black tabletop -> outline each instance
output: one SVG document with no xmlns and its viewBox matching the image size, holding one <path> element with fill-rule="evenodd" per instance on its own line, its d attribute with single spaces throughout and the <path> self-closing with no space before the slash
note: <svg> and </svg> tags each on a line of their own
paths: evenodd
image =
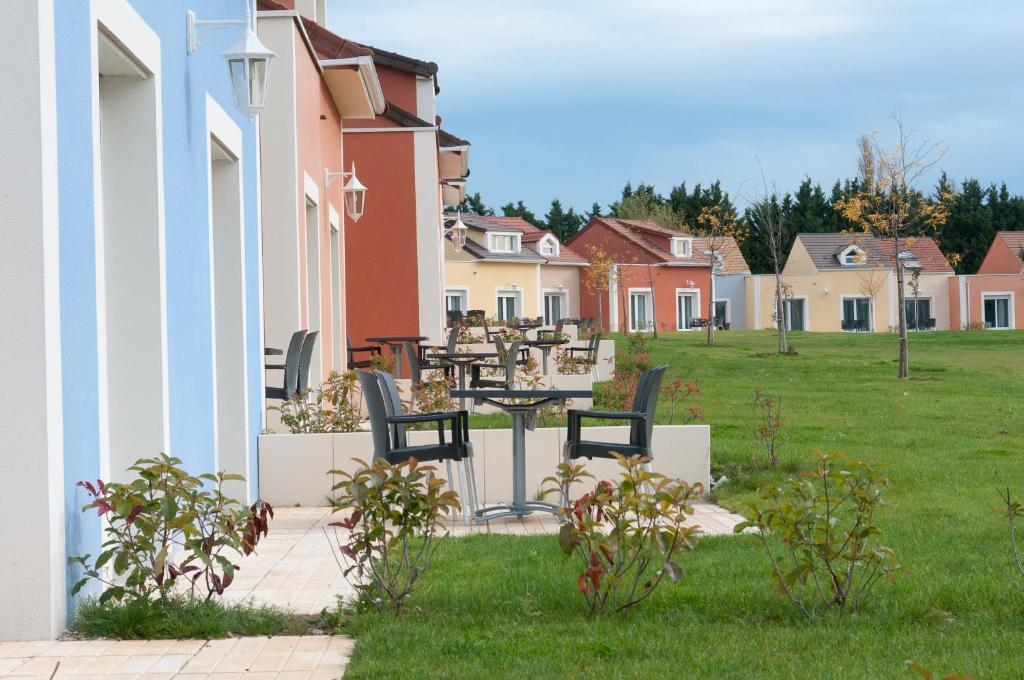
<svg viewBox="0 0 1024 680">
<path fill-rule="evenodd" d="M 544 346 L 549 345 L 551 346 L 569 343 L 569 340 L 562 338 L 538 338 L 540 339 L 522 341 L 521 344 L 532 346 Z"/>
<path fill-rule="evenodd" d="M 432 352 L 427 355 L 432 358 L 457 360 L 462 359 L 496 358 L 500 356 L 497 352 L 476 352 L 436 353 Z"/>
<path fill-rule="evenodd" d="M 403 342 L 407 341 L 414 342 L 418 342 L 429 339 L 428 337 L 424 336 L 381 336 L 377 337 L 367 337 L 366 340 L 370 342 L 378 342 L 382 343 L 397 342 Z"/>
<path fill-rule="evenodd" d="M 550 390 L 488 389 L 456 389 L 451 391 L 451 397 L 456 398 L 485 398 L 490 399 L 519 398 L 580 399 L 591 398 L 593 394 L 592 390 Z"/>
</svg>

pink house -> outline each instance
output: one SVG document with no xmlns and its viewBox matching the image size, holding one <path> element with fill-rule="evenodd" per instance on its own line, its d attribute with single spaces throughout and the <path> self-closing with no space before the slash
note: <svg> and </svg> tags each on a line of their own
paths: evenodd
<svg viewBox="0 0 1024 680">
<path fill-rule="evenodd" d="M 950 279 L 950 300 L 951 328 L 966 328 L 981 324 L 990 329 L 1024 329 L 1024 232 L 1000 231 L 996 236 L 977 274 L 957 276 Z"/>
</svg>

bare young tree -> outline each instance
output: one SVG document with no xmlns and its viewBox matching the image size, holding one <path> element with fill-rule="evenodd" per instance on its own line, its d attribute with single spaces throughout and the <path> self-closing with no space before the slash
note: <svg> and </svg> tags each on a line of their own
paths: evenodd
<svg viewBox="0 0 1024 680">
<path fill-rule="evenodd" d="M 751 210 L 758 231 L 767 248 L 775 281 L 776 324 L 778 335 L 778 353 L 785 354 L 789 353 L 787 314 L 784 296 L 785 292 L 781 274 L 787 254 L 785 250 L 788 242 L 788 231 L 783 210 L 778 198 L 778 193 L 773 182 L 770 187 L 759 159 L 758 164 L 761 171 L 763 190 L 763 195 L 752 203 Z"/>
<path fill-rule="evenodd" d="M 948 216 L 944 200 L 929 202 L 914 187 L 943 157 L 945 150 L 939 143 L 926 139 L 917 143 L 898 111 L 892 114 L 897 134 L 897 145 L 890 150 L 885 149 L 880 142 L 877 134 L 871 136 L 871 156 L 877 181 L 871 189 L 843 201 L 837 201 L 835 208 L 851 221 L 858 225 L 864 234 L 892 240 L 892 248 L 887 253 L 890 267 L 895 271 L 897 283 L 899 349 L 898 376 L 902 379 L 909 377 L 909 343 L 905 305 L 905 266 L 903 253 L 911 250 L 918 235 L 935 229 L 943 224 Z"/>
<path fill-rule="evenodd" d="M 719 205 L 704 208 L 697 218 L 698 231 L 703 240 L 703 255 L 708 257 L 711 265 L 710 290 L 708 305 L 708 320 L 707 345 L 713 345 L 715 341 L 715 273 L 722 268 L 727 249 L 732 239 L 739 241 L 743 235 L 741 226 L 731 212 L 722 210 Z"/>
</svg>

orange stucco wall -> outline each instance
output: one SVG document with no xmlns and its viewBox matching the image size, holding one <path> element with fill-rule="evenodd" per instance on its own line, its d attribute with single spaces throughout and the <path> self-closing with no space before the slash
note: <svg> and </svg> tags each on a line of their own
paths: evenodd
<svg viewBox="0 0 1024 680">
<path fill-rule="evenodd" d="M 949 279 L 950 293 L 950 329 L 966 328 L 969 324 L 982 322 L 984 318 L 982 301 L 984 293 L 1010 293 L 1013 297 L 1013 328 L 1024 329 L 1024 274 L 978 274 L 953 277 Z M 965 317 L 962 311 L 964 296 L 967 301 Z"/>
<path fill-rule="evenodd" d="M 707 302 L 710 298 L 711 272 L 710 267 L 644 266 L 655 261 L 648 253 L 624 240 L 617 234 L 600 224 L 594 223 L 583 230 L 569 242 L 574 250 L 585 257 L 589 257 L 588 247 L 601 248 L 617 262 L 630 263 L 622 268 L 616 305 L 618 309 L 619 329 L 626 330 L 628 321 L 628 288 L 652 288 L 654 293 L 655 318 L 659 331 L 676 331 L 676 288 L 697 288 L 700 292 L 701 308 L 700 317 L 708 317 Z M 585 318 L 603 318 L 605 329 L 609 327 L 610 316 L 607 290 L 598 296 L 588 290 L 581 282 L 580 301 L 580 317 Z M 601 314 L 597 313 L 599 301 L 601 306 Z"/>
<path fill-rule="evenodd" d="M 305 196 L 305 175 L 313 179 L 319 190 L 318 216 L 319 230 L 321 331 L 318 342 L 325 374 L 332 368 L 343 371 L 345 358 L 342 351 L 341 365 L 333 366 L 332 295 L 329 210 L 327 205 L 332 205 L 339 216 L 339 263 L 345 264 L 344 244 L 345 220 L 341 189 L 342 182 L 336 180 L 330 189 L 324 187 L 324 169 L 339 170 L 343 167 L 342 121 L 328 89 L 304 44 L 302 36 L 295 28 L 296 59 L 296 126 L 298 159 L 297 196 Z M 305 252 L 306 204 L 300 200 L 297 206 L 298 214 L 296 222 L 300 227 L 296 237 L 301 245 L 300 252 Z M 303 323 L 309 326 L 306 285 L 300 287 Z M 341 301 L 346 297 L 345 275 L 339 271 Z M 340 304 L 339 318 L 343 337 L 345 326 L 345 304 Z M 300 261 L 301 280 L 306 281 L 306 263 L 304 257 Z"/>
<path fill-rule="evenodd" d="M 420 335 L 413 135 L 407 131 L 348 134 L 345 139 L 347 160 L 356 162 L 359 178 L 368 188 L 365 214 L 358 223 L 351 224 L 346 231 L 346 260 L 348 324 L 353 343 L 361 345 L 367 336 L 396 335 Z"/>
</svg>

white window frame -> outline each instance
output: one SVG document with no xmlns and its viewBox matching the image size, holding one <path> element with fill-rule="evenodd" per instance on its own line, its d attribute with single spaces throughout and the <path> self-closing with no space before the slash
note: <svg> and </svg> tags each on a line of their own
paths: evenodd
<svg viewBox="0 0 1024 680">
<path fill-rule="evenodd" d="M 839 256 L 840 264 L 845 267 L 861 266 L 867 263 L 866 253 L 863 249 L 856 245 L 851 245 L 842 251 Z M 853 253 L 856 253 L 859 261 L 851 262 L 847 262 L 847 257 Z"/>
<path fill-rule="evenodd" d="M 490 231 L 486 233 L 486 245 L 489 252 L 496 253 L 517 254 L 521 252 L 522 245 L 521 232 L 515 231 Z M 510 237 L 512 240 L 512 245 L 510 249 L 499 249 L 494 246 L 495 237 Z"/>
<path fill-rule="evenodd" d="M 922 301 L 927 300 L 929 304 L 929 315 L 934 314 L 936 310 L 935 305 L 935 301 L 932 295 L 920 295 L 916 297 L 912 295 L 907 295 L 904 299 L 904 303 Z M 909 327 L 909 320 L 908 322 L 908 329 Z"/>
<path fill-rule="evenodd" d="M 470 308 L 469 304 L 470 300 L 469 288 L 464 286 L 447 286 L 444 291 L 445 299 L 445 312 L 450 311 L 448 308 L 448 298 L 451 297 L 457 296 L 461 297 L 466 307 L 465 309 L 461 310 L 464 315 Z"/>
<path fill-rule="evenodd" d="M 511 296 L 515 298 L 515 313 L 512 318 L 523 318 L 523 292 L 521 288 L 498 288 L 495 292 L 495 315 L 500 319 L 501 307 L 501 298 Z"/>
<path fill-rule="evenodd" d="M 649 332 L 653 331 L 653 326 L 650 328 L 636 329 L 635 322 L 632 312 L 633 307 L 632 300 L 634 295 L 642 295 L 646 296 L 649 302 L 648 313 L 649 321 L 656 322 L 654 311 L 654 296 L 652 288 L 629 288 L 627 297 L 628 305 L 626 312 L 628 317 L 627 321 L 630 332 Z"/>
<path fill-rule="evenodd" d="M 981 293 L 981 303 L 980 316 L 982 324 L 985 324 L 985 315 L 984 304 L 987 299 L 1007 299 L 1008 311 L 1007 317 L 1008 325 L 1005 327 L 1000 327 L 994 326 L 990 328 L 986 327 L 989 330 L 1011 330 L 1016 328 L 1015 312 L 1015 293 L 1012 291 L 990 291 Z"/>
<path fill-rule="evenodd" d="M 697 288 L 675 288 L 675 299 L 676 331 L 696 331 L 700 329 L 686 327 L 683 323 L 679 310 L 680 310 L 679 298 L 684 295 L 691 295 L 695 297 L 695 302 L 694 307 L 697 312 L 697 318 L 700 318 L 701 302 L 701 291 Z"/>
<path fill-rule="evenodd" d="M 784 297 L 782 299 L 783 304 L 788 301 L 794 301 L 799 300 L 803 302 L 803 315 L 804 327 L 799 331 L 794 332 L 800 332 L 809 330 L 810 326 L 810 308 L 808 295 L 792 295 L 794 296 Z M 794 331 L 791 322 L 791 317 L 787 316 L 788 323 L 787 326 L 787 331 Z"/>
<path fill-rule="evenodd" d="M 544 288 L 541 295 L 542 307 L 539 313 L 547 319 L 547 296 L 557 296 L 560 298 L 561 312 L 561 318 L 568 318 L 569 296 L 569 291 L 564 288 L 560 289 L 556 288 Z M 558 323 L 558 318 L 551 321 L 552 325 Z"/>
<path fill-rule="evenodd" d="M 844 314 L 845 302 L 848 299 L 856 300 L 861 299 L 867 299 L 869 303 L 868 308 L 868 320 L 869 322 L 867 332 L 874 332 L 874 301 L 873 297 L 862 295 L 841 295 L 839 312 L 840 322 L 845 320 Z M 857 332 L 855 331 L 845 331 L 848 332 Z"/>
<path fill-rule="evenodd" d="M 692 258 L 692 252 L 693 238 L 689 237 L 672 237 L 671 242 L 671 251 L 674 256 L 682 258 Z"/>
<path fill-rule="evenodd" d="M 724 322 L 731 326 L 731 316 L 732 306 L 730 298 L 715 298 L 715 304 L 721 303 L 725 303 L 725 317 Z"/>
<path fill-rule="evenodd" d="M 554 236 L 546 235 L 539 241 L 538 252 L 545 257 L 559 257 L 560 253 L 560 243 Z M 544 250 L 546 246 L 550 246 L 551 252 L 547 254 Z"/>
</svg>

